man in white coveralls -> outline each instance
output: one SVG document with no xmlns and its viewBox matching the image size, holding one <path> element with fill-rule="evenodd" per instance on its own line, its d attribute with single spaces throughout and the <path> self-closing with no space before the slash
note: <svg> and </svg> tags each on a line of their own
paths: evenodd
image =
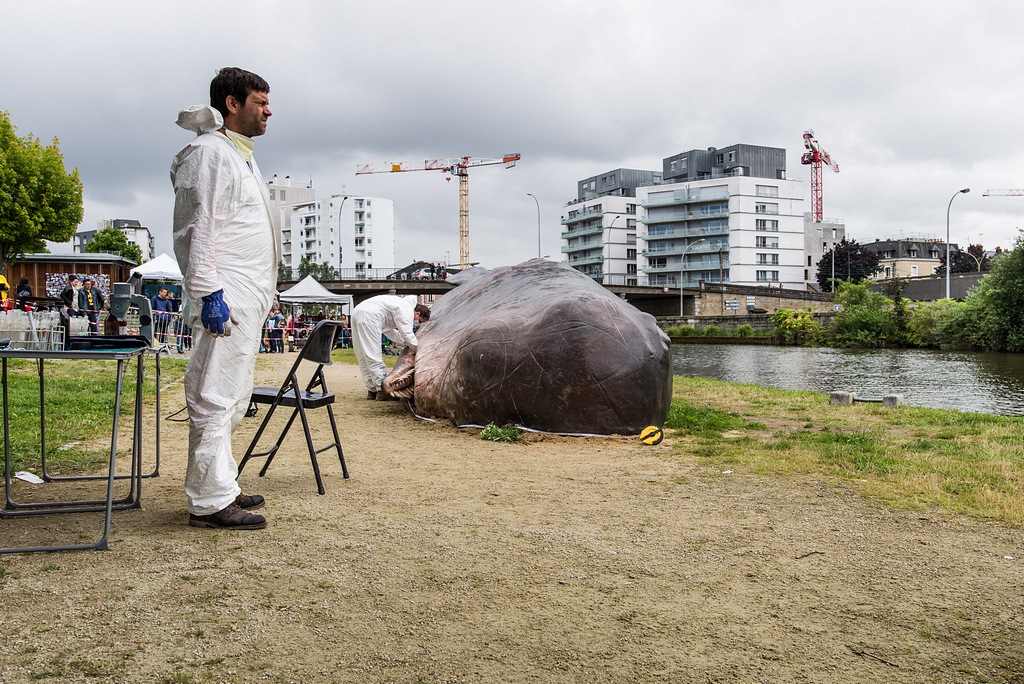
<svg viewBox="0 0 1024 684">
<path fill-rule="evenodd" d="M 396 343 L 416 347 L 417 341 L 413 326 L 430 319 L 430 309 L 422 304 L 414 305 L 402 297 L 388 294 L 371 297 L 362 302 L 353 309 L 351 319 L 354 351 L 361 374 L 368 391 L 367 399 L 385 399 L 386 395 L 381 384 L 387 372 L 382 353 L 382 334 Z"/>
<path fill-rule="evenodd" d="M 190 526 L 252 530 L 266 527 L 265 517 L 249 512 L 264 505 L 263 496 L 242 494 L 237 482 L 237 465 L 232 454 L 231 437 L 244 415 L 250 399 L 262 324 L 276 292 L 279 241 L 271 222 L 267 187 L 252 156 L 253 138 L 264 134 L 269 116 L 269 85 L 260 76 L 233 66 L 219 70 L 210 86 L 211 107 L 194 106 L 180 112 L 177 124 L 198 134 L 175 156 L 171 166 L 171 179 L 175 192 L 173 231 L 174 252 L 183 276 L 184 322 L 195 330 L 195 343 L 183 383 L 190 422 L 185 489 Z"/>
</svg>

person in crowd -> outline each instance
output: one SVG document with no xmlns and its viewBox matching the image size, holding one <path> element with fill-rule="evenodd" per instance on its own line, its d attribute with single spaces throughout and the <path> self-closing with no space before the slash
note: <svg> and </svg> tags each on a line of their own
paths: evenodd
<svg viewBox="0 0 1024 684">
<path fill-rule="evenodd" d="M 280 310 L 279 306 L 276 304 L 272 306 L 270 315 L 267 320 L 266 325 L 268 331 L 269 353 L 284 353 L 283 339 L 284 329 L 284 317 Z"/>
<path fill-rule="evenodd" d="M 78 293 L 80 289 L 79 280 L 77 275 L 72 274 L 68 277 L 67 284 L 60 294 L 61 301 L 69 316 L 79 316 L 78 305 Z"/>
<path fill-rule="evenodd" d="M 84 279 L 82 288 L 78 294 L 78 309 L 84 313 L 88 320 L 88 331 L 90 335 L 99 335 L 99 322 L 100 314 L 105 306 L 105 300 L 103 294 L 98 288 L 94 287 L 94 280 L 88 277 Z"/>
<path fill-rule="evenodd" d="M 27 277 L 21 277 L 18 285 L 16 289 L 16 297 L 18 301 L 18 308 L 25 310 L 28 306 L 27 298 L 32 298 L 32 290 Z"/>
<path fill-rule="evenodd" d="M 172 304 L 167 288 L 163 287 L 159 287 L 158 292 L 151 300 L 154 328 L 154 336 L 157 343 L 166 343 L 167 339 L 171 315 L 170 315 Z"/>
<path fill-rule="evenodd" d="M 232 67 L 220 69 L 210 85 L 211 107 L 195 106 L 181 112 L 176 123 L 198 135 L 176 154 L 171 166 L 171 179 L 175 194 L 173 237 L 175 255 L 183 276 L 186 324 L 195 332 L 194 346 L 183 384 L 190 419 L 187 468 L 184 482 L 190 526 L 249 530 L 265 528 L 267 519 L 252 511 L 265 505 L 263 496 L 243 494 L 236 480 L 238 472 L 232 449 L 232 434 L 245 415 L 253 387 L 255 366 L 262 325 L 276 293 L 279 239 L 272 224 L 266 185 L 253 155 L 254 138 L 265 133 L 270 114 L 268 83 L 257 74 Z"/>
<path fill-rule="evenodd" d="M 352 310 L 352 333 L 355 356 L 368 393 L 367 399 L 387 399 L 387 394 L 383 391 L 382 383 L 387 371 L 383 359 L 382 335 L 399 344 L 416 347 L 417 341 L 413 327 L 430 318 L 429 308 L 421 304 L 414 305 L 405 298 L 395 295 L 379 295 L 366 299 Z"/>
</svg>

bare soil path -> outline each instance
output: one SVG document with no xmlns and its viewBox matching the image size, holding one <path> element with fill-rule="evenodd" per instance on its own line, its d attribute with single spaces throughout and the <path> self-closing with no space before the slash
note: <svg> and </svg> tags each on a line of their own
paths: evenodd
<svg viewBox="0 0 1024 684">
<path fill-rule="evenodd" d="M 321 455 L 327 493 L 318 497 L 299 426 L 264 479 L 254 462 L 240 477 L 245 490 L 266 495 L 269 528 L 255 533 L 188 528 L 181 494 L 187 427 L 164 420 L 162 477 L 145 483 L 142 509 L 115 514 L 110 551 L 0 557 L 3 645 L 0 655 L 0 682 L 31 682 L 1024 682 L 1024 530 L 939 514 L 888 510 L 840 485 L 818 480 L 707 471 L 679 444 L 531 436 L 516 445 L 485 442 L 476 433 L 417 421 L 399 402 L 367 402 L 354 365 L 328 368 L 352 479 L 344 481 L 337 460 Z M 0 542 L 9 545 L 75 532 L 79 515 L 0 521 Z M 258 382 L 276 384 L 293 356 L 262 357 Z M 165 390 L 165 414 L 183 405 L 180 382 Z M 258 422 L 248 418 L 236 436 L 236 450 L 243 451 Z M 313 423 L 324 435 L 325 414 Z"/>
</svg>

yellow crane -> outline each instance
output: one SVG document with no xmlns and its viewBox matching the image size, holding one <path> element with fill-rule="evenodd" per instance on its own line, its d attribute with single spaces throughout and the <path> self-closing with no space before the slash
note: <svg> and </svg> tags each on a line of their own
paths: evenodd
<svg viewBox="0 0 1024 684">
<path fill-rule="evenodd" d="M 460 270 L 469 267 L 469 191 L 468 187 L 469 169 L 474 167 L 499 164 L 504 164 L 506 168 L 512 168 L 522 157 L 517 152 L 495 159 L 481 159 L 468 156 L 444 159 L 429 159 L 422 162 L 389 162 L 378 164 L 365 164 L 357 165 L 356 175 L 421 171 L 442 171 L 459 178 L 459 220 L 460 242 Z"/>
</svg>

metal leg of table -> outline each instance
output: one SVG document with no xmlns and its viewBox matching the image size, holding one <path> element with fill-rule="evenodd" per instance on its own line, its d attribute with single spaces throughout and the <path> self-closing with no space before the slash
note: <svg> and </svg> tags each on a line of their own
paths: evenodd
<svg viewBox="0 0 1024 684">
<path fill-rule="evenodd" d="M 8 373 L 7 358 L 3 358 L 0 374 L 2 380 L 5 496 L 8 510 L 0 510 L 0 518 L 59 513 L 86 512 L 105 512 L 102 536 L 92 544 L 80 544 L 1 548 L 0 554 L 50 551 L 107 550 L 114 502 L 114 488 L 116 476 L 117 439 L 124 374 L 124 360 L 117 359 L 115 402 L 105 501 L 54 502 L 35 504 L 18 504 L 11 499 L 11 466 L 9 420 Z M 134 440 L 132 460 L 132 468 L 138 482 L 138 490 L 133 479 L 133 505 L 138 505 L 141 492 L 141 418 L 142 374 L 141 357 L 139 355 L 136 391 Z M 41 430 L 45 433 L 44 423 Z M 42 383 L 42 371 L 39 379 Z"/>
</svg>

